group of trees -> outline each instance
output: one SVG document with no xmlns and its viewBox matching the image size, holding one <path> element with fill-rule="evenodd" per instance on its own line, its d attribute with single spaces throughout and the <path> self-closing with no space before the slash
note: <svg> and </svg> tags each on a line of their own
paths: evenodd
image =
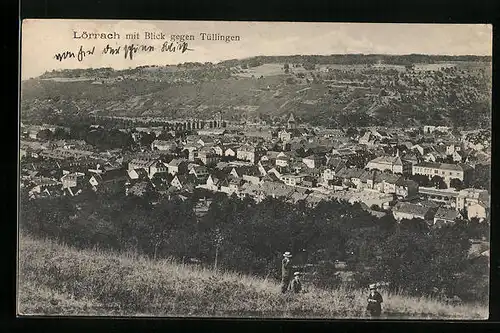
<svg viewBox="0 0 500 333">
<path fill-rule="evenodd" d="M 445 182 L 444 178 L 438 175 L 434 175 L 433 178 L 425 175 L 415 174 L 410 176 L 410 179 L 416 182 L 423 187 L 432 187 L 440 189 L 447 189 L 448 187 L 447 183 Z M 457 190 L 461 190 L 467 187 L 464 182 L 457 178 L 450 179 L 450 183 L 449 187 Z"/>
<path fill-rule="evenodd" d="M 174 257 L 180 260 L 195 258 L 207 265 L 214 266 L 216 257 L 218 267 L 243 273 L 279 278 L 281 252 L 307 253 L 307 263 L 313 264 L 316 270 L 315 283 L 325 286 L 332 286 L 339 282 L 332 274 L 334 260 L 346 261 L 355 274 L 355 284 L 362 286 L 374 281 L 390 281 L 391 288 L 402 289 L 417 295 L 429 294 L 436 286 L 451 295 L 458 295 L 463 298 L 485 297 L 487 290 L 477 291 L 477 284 L 488 271 L 487 262 L 471 263 L 467 258 L 469 238 L 487 234 L 489 230 L 479 225 L 471 226 L 469 222 L 461 222 L 438 229 L 431 228 L 422 220 L 396 222 L 391 215 L 378 219 L 363 210 L 359 204 L 352 205 L 339 201 L 322 202 L 312 209 L 304 201 L 293 205 L 278 199 L 268 198 L 261 203 L 220 194 L 215 195 L 206 215 L 198 218 L 193 212 L 198 195 L 186 200 L 174 199 L 161 201 L 153 206 L 147 198 L 118 195 L 89 193 L 83 197 L 33 200 L 22 199 L 20 225 L 22 230 L 36 236 L 54 238 L 77 247 L 84 248 L 96 246 L 123 251 L 132 249 L 155 258 Z M 476 290 L 473 296 L 467 293 L 471 290 Z"/>
</svg>

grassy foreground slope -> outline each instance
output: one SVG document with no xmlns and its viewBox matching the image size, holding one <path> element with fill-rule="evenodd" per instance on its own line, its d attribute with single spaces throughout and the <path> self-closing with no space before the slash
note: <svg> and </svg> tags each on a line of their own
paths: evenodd
<svg viewBox="0 0 500 333">
<path fill-rule="evenodd" d="M 26 315 L 71 315 L 180 316 L 259 317 L 357 318 L 365 317 L 366 291 L 341 289 L 330 291 L 311 288 L 301 295 L 282 295 L 276 282 L 259 278 L 224 272 L 215 273 L 209 270 L 175 263 L 169 260 L 152 261 L 132 254 L 118 254 L 93 250 L 81 251 L 49 241 L 36 240 L 22 235 L 20 239 L 18 303 L 18 313 Z M 463 305 L 447 305 L 431 299 L 384 294 L 385 301 L 383 307 L 385 318 L 420 318 L 483 319 L 487 317 L 488 307 L 473 304 Z"/>
</svg>

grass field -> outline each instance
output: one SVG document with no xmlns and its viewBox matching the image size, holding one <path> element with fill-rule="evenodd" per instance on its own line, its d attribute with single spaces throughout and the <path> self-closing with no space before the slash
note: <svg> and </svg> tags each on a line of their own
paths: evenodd
<svg viewBox="0 0 500 333">
<path fill-rule="evenodd" d="M 175 263 L 170 260 L 152 261 L 133 254 L 119 254 L 94 250 L 81 251 L 46 240 L 36 240 L 22 235 L 20 239 L 18 300 L 18 313 L 26 315 L 58 315 L 145 316 L 206 316 L 229 317 L 326 318 L 365 318 L 366 291 L 341 288 L 331 291 L 306 287 L 306 293 L 295 295 L 282 295 L 277 282 L 255 277 L 225 272 L 214 273 L 210 270 Z M 396 294 L 391 295 L 384 292 L 383 318 L 400 319 L 414 318 L 419 319 L 483 319 L 487 317 L 488 307 L 473 304 L 459 305 L 450 305 L 426 298 L 417 298 Z"/>
</svg>

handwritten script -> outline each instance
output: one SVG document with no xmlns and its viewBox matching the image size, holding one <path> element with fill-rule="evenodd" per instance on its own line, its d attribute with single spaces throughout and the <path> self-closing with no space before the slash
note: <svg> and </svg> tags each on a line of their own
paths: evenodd
<svg viewBox="0 0 500 333">
<path fill-rule="evenodd" d="M 187 42 L 173 42 L 165 41 L 159 48 L 152 45 L 134 44 L 129 44 L 115 47 L 108 45 L 101 50 L 100 54 L 116 56 L 122 56 L 126 59 L 132 60 L 137 54 L 142 54 L 155 52 L 168 53 L 175 53 L 173 52 L 183 53 L 194 50 L 189 47 Z M 59 52 L 54 55 L 54 59 L 60 62 L 72 59 L 82 62 L 86 57 L 96 55 L 96 47 L 94 46 L 86 49 L 82 44 L 77 51 L 73 51 L 67 50 Z"/>
</svg>

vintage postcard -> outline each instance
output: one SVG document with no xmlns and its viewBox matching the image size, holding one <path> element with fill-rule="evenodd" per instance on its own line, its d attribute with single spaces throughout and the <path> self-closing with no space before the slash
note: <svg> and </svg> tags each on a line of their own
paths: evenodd
<svg viewBox="0 0 500 333">
<path fill-rule="evenodd" d="M 191 21 L 34 20 L 22 21 L 19 148 L 19 238 L 17 309 L 20 316 L 108 316 L 363 319 L 486 319 L 489 315 L 491 121 L 492 105 L 492 25 L 475 24 L 401 24 Z"/>
</svg>

